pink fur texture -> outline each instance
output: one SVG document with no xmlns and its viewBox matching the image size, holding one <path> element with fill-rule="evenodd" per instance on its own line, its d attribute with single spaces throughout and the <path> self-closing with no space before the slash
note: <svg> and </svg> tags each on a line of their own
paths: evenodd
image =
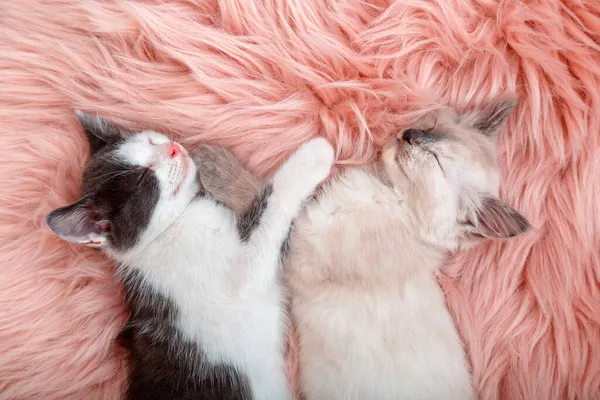
<svg viewBox="0 0 600 400">
<path fill-rule="evenodd" d="M 43 224 L 47 212 L 76 198 L 87 149 L 73 114 L 74 107 L 107 115 L 131 125 L 159 129 L 191 145 L 209 141 L 229 146 L 258 172 L 266 175 L 293 149 L 310 137 L 323 134 L 336 145 L 338 163 L 359 164 L 370 161 L 383 141 L 440 101 L 467 109 L 501 96 L 517 96 L 520 102 L 502 138 L 503 198 L 526 216 L 535 227 L 529 234 L 508 243 L 491 244 L 454 259 L 440 279 L 472 362 L 474 382 L 483 399 L 600 399 L 600 3 L 596 0 L 335 0 L 186 0 L 168 1 L 21 0 L 0 2 L 0 177 L 0 398 L 5 399 L 117 399 L 124 383 L 123 355 L 113 341 L 126 315 L 120 288 L 113 277 L 111 266 L 93 251 L 59 241 Z"/>
</svg>

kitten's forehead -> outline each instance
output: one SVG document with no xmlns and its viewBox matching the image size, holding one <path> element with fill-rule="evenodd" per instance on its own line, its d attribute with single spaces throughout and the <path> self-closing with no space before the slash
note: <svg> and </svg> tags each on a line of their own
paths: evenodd
<svg viewBox="0 0 600 400">
<path fill-rule="evenodd" d="M 162 134 L 152 131 L 143 131 L 134 135 L 124 138 L 115 149 L 113 156 L 117 159 L 127 164 L 135 166 L 145 167 L 156 161 L 157 153 L 156 146 L 159 145 L 170 142 L 169 138 Z"/>
</svg>

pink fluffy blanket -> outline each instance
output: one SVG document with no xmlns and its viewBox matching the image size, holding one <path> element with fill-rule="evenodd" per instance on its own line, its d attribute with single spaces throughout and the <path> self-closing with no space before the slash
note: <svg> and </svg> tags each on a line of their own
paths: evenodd
<svg viewBox="0 0 600 400">
<path fill-rule="evenodd" d="M 336 146 L 338 163 L 357 164 L 371 160 L 382 141 L 409 123 L 431 104 L 442 102 L 469 109 L 499 96 L 517 95 L 519 104 L 500 143 L 503 168 L 503 197 L 525 214 L 535 227 L 528 235 L 505 244 L 492 244 L 456 258 L 440 279 L 472 363 L 474 384 L 484 399 L 596 399 L 600 397 L 600 6 L 599 0 L 221 0 L 129 1 L 21 0 L 0 2 L 0 398 L 5 399 L 117 399 L 122 389 L 125 375 L 123 355 L 113 341 L 126 316 L 121 291 L 105 259 L 91 251 L 59 241 L 43 224 L 45 213 L 77 197 L 80 173 L 86 160 L 86 147 L 73 115 L 74 107 L 111 116 L 129 124 L 161 130 L 190 145 L 210 141 L 227 145 L 261 174 L 266 174 L 301 142 L 315 135 L 325 135 Z"/>
</svg>

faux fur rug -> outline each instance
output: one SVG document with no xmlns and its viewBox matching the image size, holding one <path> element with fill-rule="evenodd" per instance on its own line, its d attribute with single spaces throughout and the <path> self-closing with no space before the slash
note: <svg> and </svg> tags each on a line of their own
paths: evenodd
<svg viewBox="0 0 600 400">
<path fill-rule="evenodd" d="M 163 1 L 21 0 L 0 2 L 0 399 L 117 399 L 125 377 L 124 358 L 113 341 L 126 316 L 121 292 L 109 264 L 95 252 L 59 241 L 44 225 L 43 218 L 50 210 L 75 199 L 88 148 L 72 114 L 75 107 L 113 117 L 127 124 L 163 130 L 193 146 L 205 140 L 226 144 L 261 174 L 268 174 L 294 147 L 311 136 L 325 135 L 336 145 L 339 163 L 364 163 L 372 159 L 379 143 L 409 123 L 431 104 L 446 103 L 469 109 L 496 97 L 516 95 L 520 102 L 500 143 L 503 163 L 503 197 L 526 215 L 535 227 L 528 235 L 505 244 L 493 244 L 457 258 L 440 279 L 472 362 L 474 383 L 483 399 L 600 399 L 600 2 L 593 0 L 192 0 Z"/>
</svg>

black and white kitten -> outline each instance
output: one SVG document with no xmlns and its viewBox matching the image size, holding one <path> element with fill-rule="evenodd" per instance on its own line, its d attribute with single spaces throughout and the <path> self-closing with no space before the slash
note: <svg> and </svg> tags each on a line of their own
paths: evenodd
<svg viewBox="0 0 600 400">
<path fill-rule="evenodd" d="M 283 290 L 279 280 L 280 251 L 294 219 L 305 201 L 329 174 L 333 161 L 333 150 L 324 138 L 311 140 L 290 157 L 264 188 L 249 209 L 240 215 L 202 192 L 195 165 L 185 149 L 158 132 L 148 131 L 125 134 L 118 128 L 100 118 L 78 113 L 78 117 L 89 139 L 92 156 L 83 175 L 82 199 L 73 204 L 53 210 L 47 217 L 48 226 L 62 239 L 100 249 L 118 263 L 120 276 L 124 281 L 131 314 L 126 332 L 131 352 L 131 368 L 127 398 L 132 399 L 264 399 L 284 400 L 291 398 L 286 373 L 284 354 L 285 318 Z"/>
</svg>

